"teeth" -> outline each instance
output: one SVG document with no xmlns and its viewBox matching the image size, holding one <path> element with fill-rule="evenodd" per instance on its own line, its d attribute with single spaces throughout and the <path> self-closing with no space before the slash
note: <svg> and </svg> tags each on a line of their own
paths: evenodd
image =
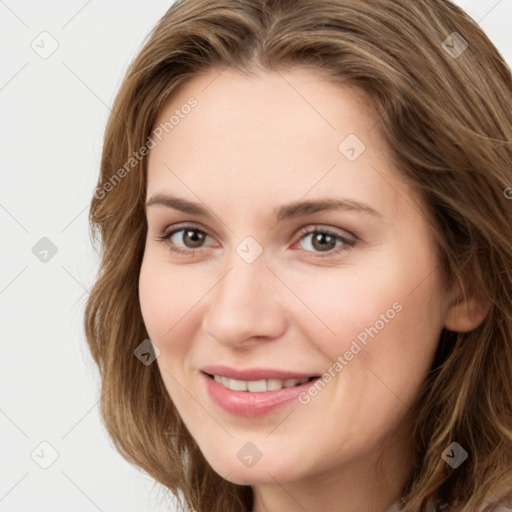
<svg viewBox="0 0 512 512">
<path fill-rule="evenodd" d="M 267 389 L 268 391 L 277 390 L 281 389 L 283 387 L 283 383 L 281 380 L 275 379 L 271 379 L 267 380 Z"/>
<path fill-rule="evenodd" d="M 230 379 L 230 388 L 236 390 L 237 384 L 239 390 L 247 390 L 251 392 L 263 392 L 267 390 L 267 385 L 266 380 L 252 381 L 241 381 Z M 246 389 L 241 389 L 243 387 Z"/>
<path fill-rule="evenodd" d="M 289 379 L 285 380 L 273 379 L 253 381 L 247 381 L 232 379 L 222 376 L 214 375 L 214 380 L 219 383 L 228 388 L 235 391 L 261 392 L 278 390 L 284 387 L 291 387 L 303 384 L 310 379 L 307 377 L 300 379 Z"/>
</svg>

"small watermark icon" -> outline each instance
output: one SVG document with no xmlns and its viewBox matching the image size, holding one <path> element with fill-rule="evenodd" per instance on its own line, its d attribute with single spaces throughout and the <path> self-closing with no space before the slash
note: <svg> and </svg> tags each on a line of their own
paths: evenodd
<svg viewBox="0 0 512 512">
<path fill-rule="evenodd" d="M 251 442 L 247 442 L 237 453 L 238 458 L 246 467 L 251 468 L 262 458 L 262 452 Z"/>
<path fill-rule="evenodd" d="M 134 355 L 146 366 L 148 366 L 154 362 L 160 355 L 160 350 L 156 344 L 149 339 L 145 339 L 142 343 L 140 343 L 134 351 Z"/>
<path fill-rule="evenodd" d="M 460 34 L 456 32 L 452 32 L 442 43 L 442 47 L 447 54 L 454 59 L 459 58 L 469 46 L 467 42 Z"/>
<path fill-rule="evenodd" d="M 46 237 L 42 237 L 32 248 L 32 252 L 41 262 L 46 263 L 52 259 L 58 251 L 57 247 L 51 240 Z"/>
<path fill-rule="evenodd" d="M 31 453 L 31 458 L 43 469 L 47 469 L 58 459 L 59 455 L 58 451 L 47 441 L 42 441 Z"/>
<path fill-rule="evenodd" d="M 31 47 L 34 51 L 41 58 L 45 60 L 47 59 L 58 49 L 59 45 L 58 41 L 47 31 L 42 31 L 31 43 Z"/>
<path fill-rule="evenodd" d="M 468 453 L 457 443 L 453 442 L 444 450 L 442 454 L 442 458 L 454 469 L 458 468 L 468 457 Z"/>
<path fill-rule="evenodd" d="M 356 160 L 364 151 L 366 147 L 364 143 L 353 133 L 347 136 L 338 146 L 339 152 L 345 156 L 348 160 L 352 162 Z"/>
<path fill-rule="evenodd" d="M 251 236 L 247 237 L 237 246 L 236 251 L 241 258 L 248 263 L 252 263 L 262 254 L 263 250 L 262 246 Z"/>
</svg>

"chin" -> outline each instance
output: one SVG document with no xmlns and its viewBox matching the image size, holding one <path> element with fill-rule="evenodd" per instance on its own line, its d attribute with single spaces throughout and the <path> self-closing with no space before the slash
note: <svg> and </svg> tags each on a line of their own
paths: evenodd
<svg viewBox="0 0 512 512">
<path fill-rule="evenodd" d="M 269 454 L 266 461 L 264 455 L 251 467 L 244 467 L 244 464 L 236 457 L 234 464 L 232 460 L 224 460 L 219 463 L 210 464 L 213 470 L 223 478 L 232 483 L 240 485 L 254 485 L 275 484 L 276 480 L 283 483 L 289 481 L 300 479 L 302 475 L 295 472 L 294 469 L 299 469 L 303 472 L 303 468 L 299 461 L 292 461 L 286 462 L 280 459 L 279 455 L 274 456 Z M 278 464 L 274 463 L 279 460 Z"/>
<path fill-rule="evenodd" d="M 275 474 L 271 471 L 267 472 L 264 467 L 257 470 L 254 468 L 230 470 L 232 472 L 219 472 L 213 469 L 224 479 L 234 484 L 241 485 L 262 485 L 269 484 L 274 485 L 276 481 L 283 482 L 283 478 L 281 478 L 279 474 Z M 288 479 L 290 476 L 288 473 Z"/>
</svg>

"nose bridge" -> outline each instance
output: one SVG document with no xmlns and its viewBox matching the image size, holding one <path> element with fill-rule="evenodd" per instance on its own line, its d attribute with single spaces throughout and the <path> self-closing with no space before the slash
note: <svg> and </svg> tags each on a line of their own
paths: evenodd
<svg viewBox="0 0 512 512">
<path fill-rule="evenodd" d="M 278 337 L 285 327 L 285 315 L 278 298 L 281 294 L 276 288 L 280 283 L 271 270 L 267 266 L 267 260 L 263 251 L 253 260 L 254 254 L 249 242 L 249 251 L 246 244 L 241 243 L 226 261 L 226 270 L 209 295 L 208 306 L 203 319 L 203 326 L 206 331 L 220 342 L 224 344 L 236 344 L 253 337 Z"/>
<path fill-rule="evenodd" d="M 261 298 L 271 292 L 271 288 L 275 285 L 272 272 L 267 267 L 268 260 L 267 253 L 262 245 L 252 236 L 247 236 L 231 250 L 226 260 L 227 273 L 218 285 L 217 296 L 217 302 L 222 300 L 228 307 L 231 301 L 233 306 L 243 306 L 252 304 L 253 308 L 261 303 Z"/>
</svg>

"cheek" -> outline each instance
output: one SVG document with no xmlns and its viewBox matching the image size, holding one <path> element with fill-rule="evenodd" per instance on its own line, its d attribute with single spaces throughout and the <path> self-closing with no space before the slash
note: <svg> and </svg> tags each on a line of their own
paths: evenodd
<svg viewBox="0 0 512 512">
<path fill-rule="evenodd" d="M 183 374 L 185 361 L 190 349 L 191 331 L 187 324 L 190 320 L 191 309 L 198 299 L 187 295 L 195 295 L 191 292 L 187 293 L 191 286 L 186 286 L 186 281 L 179 269 L 171 271 L 168 265 L 152 261 L 146 257 L 141 267 L 139 279 L 139 299 L 143 320 L 149 337 L 159 348 L 160 354 L 156 362 L 168 393 L 178 410 L 182 411 L 191 407 L 187 403 L 188 395 L 184 393 L 179 383 L 184 381 Z"/>
<path fill-rule="evenodd" d="M 295 308 L 292 322 L 331 360 L 336 360 L 337 356 L 350 349 L 352 343 L 355 339 L 362 348 L 369 347 L 372 339 L 382 338 L 394 328 L 394 337 L 399 341 L 399 331 L 408 323 L 404 321 L 404 306 L 411 302 L 407 294 L 410 290 L 409 281 L 403 274 L 403 267 L 389 264 L 382 268 L 376 265 L 364 267 L 339 269 L 315 275 L 311 274 L 307 279 L 302 279 L 289 273 L 285 275 L 285 282 L 298 283 L 293 286 L 294 294 L 303 301 Z M 407 307 L 408 312 L 414 311 L 416 304 Z"/>
<path fill-rule="evenodd" d="M 378 308 L 372 307 L 372 316 L 364 315 L 366 325 L 353 325 L 348 339 L 355 340 L 361 348 L 356 364 L 347 369 L 353 380 L 358 381 L 362 380 L 364 375 L 370 376 L 375 395 L 377 406 L 385 408 L 394 404 L 408 404 L 412 402 L 432 363 L 442 328 L 442 310 L 437 292 L 436 276 L 432 276 L 415 289 L 411 284 L 417 280 L 396 273 L 393 279 L 389 280 L 387 289 L 383 287 L 375 304 L 379 304 Z"/>
<path fill-rule="evenodd" d="M 384 389 L 387 385 L 405 401 L 410 399 L 430 368 L 438 343 L 443 323 L 443 309 L 437 272 L 427 273 L 432 270 L 431 260 L 400 261 L 396 258 L 389 258 L 384 265 L 351 270 L 338 279 L 321 279 L 314 282 L 323 285 L 324 295 L 315 291 L 307 293 L 306 287 L 299 291 L 318 316 L 336 333 L 315 337 L 311 335 L 311 339 L 331 362 L 339 361 L 339 356 L 344 357 L 342 373 L 354 384 L 362 385 L 372 370 L 375 374 L 375 384 Z M 313 329 L 302 324 L 302 328 L 311 333 Z"/>
<path fill-rule="evenodd" d="M 164 294 L 164 289 L 160 280 L 158 279 L 153 267 L 147 262 L 147 258 L 145 257 L 142 264 L 139 277 L 139 298 L 141 310 L 145 326 L 151 339 L 155 341 L 159 337 L 158 333 L 162 330 L 162 310 L 168 298 Z"/>
<path fill-rule="evenodd" d="M 180 270 L 170 272 L 169 266 L 158 262 L 154 262 L 149 258 L 145 258 L 142 264 L 139 279 L 139 297 L 141 310 L 144 322 L 150 338 L 157 344 L 162 351 L 166 351 L 170 348 L 164 341 L 174 336 L 176 330 L 180 325 L 180 319 L 184 317 L 195 301 L 188 295 L 195 295 L 192 291 L 188 292 L 192 287 L 188 286 Z M 180 346 L 174 348 L 179 351 Z"/>
<path fill-rule="evenodd" d="M 189 349 L 193 336 L 192 325 L 196 322 L 203 303 L 201 300 L 214 283 L 186 272 L 182 267 L 177 266 L 171 267 L 168 262 L 156 260 L 150 255 L 142 261 L 139 279 L 139 298 L 142 315 L 149 337 L 160 349 L 162 356 L 158 359 L 159 365 L 163 364 L 171 370 L 171 363 L 176 363 Z"/>
</svg>

